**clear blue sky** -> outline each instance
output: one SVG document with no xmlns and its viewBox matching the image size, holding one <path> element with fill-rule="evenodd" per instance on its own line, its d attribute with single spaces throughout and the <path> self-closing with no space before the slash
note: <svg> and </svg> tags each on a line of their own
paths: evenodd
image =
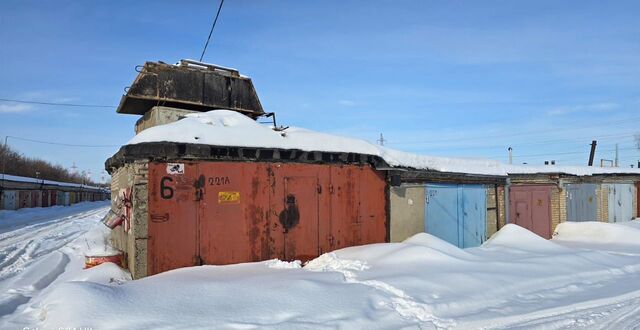
<svg viewBox="0 0 640 330">
<path fill-rule="evenodd" d="M 640 160 L 640 153 L 634 149 L 633 133 L 640 133 L 640 2 L 632 1 L 262 1 L 227 0 L 204 61 L 234 67 L 252 77 L 265 110 L 277 112 L 280 123 L 362 138 L 374 142 L 382 131 L 390 147 L 425 154 L 492 158 L 506 161 L 506 148 L 513 145 L 517 162 L 539 163 L 553 158 L 561 164 L 586 164 L 590 140 L 599 139 L 597 158 L 613 158 L 614 143 L 620 143 L 621 164 L 627 166 Z M 5 0 L 0 3 L 0 97 L 44 101 L 117 105 L 124 89 L 135 78 L 134 66 L 149 60 L 171 62 L 184 58 L 198 58 L 207 36 L 218 1 L 23 1 Z M 115 109 L 69 108 L 0 102 L 0 134 L 56 142 L 120 146 L 132 137 L 136 116 L 115 114 Z M 9 138 L 9 144 L 26 154 L 91 171 L 98 180 L 104 161 L 119 148 L 76 148 L 35 144 Z"/>
</svg>

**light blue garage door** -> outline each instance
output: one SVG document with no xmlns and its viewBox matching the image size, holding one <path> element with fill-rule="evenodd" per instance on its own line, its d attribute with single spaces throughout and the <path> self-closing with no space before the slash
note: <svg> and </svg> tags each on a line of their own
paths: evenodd
<svg viewBox="0 0 640 330">
<path fill-rule="evenodd" d="M 486 239 L 486 188 L 482 185 L 433 184 L 428 184 L 426 190 L 425 231 L 461 248 L 480 246 Z"/>
</svg>

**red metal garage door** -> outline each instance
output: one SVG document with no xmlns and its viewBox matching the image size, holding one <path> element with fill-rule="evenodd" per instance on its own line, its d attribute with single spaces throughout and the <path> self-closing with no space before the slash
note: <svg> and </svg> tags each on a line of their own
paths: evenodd
<svg viewBox="0 0 640 330">
<path fill-rule="evenodd" d="M 274 258 L 305 261 L 316 257 L 324 252 L 348 246 L 387 241 L 385 182 L 384 176 L 369 167 L 245 162 L 202 162 L 174 164 L 149 163 L 148 275 L 180 267 L 202 264 L 225 264 L 258 261 Z"/>
<path fill-rule="evenodd" d="M 204 264 L 227 264 L 269 259 L 269 245 L 267 214 L 269 207 L 269 190 L 270 186 L 268 168 L 265 164 L 255 163 L 235 163 L 220 162 L 216 163 L 199 163 L 200 182 L 203 196 L 199 206 L 199 254 Z"/>
<path fill-rule="evenodd" d="M 550 239 L 552 234 L 551 230 L 551 209 L 550 205 L 552 185 L 531 185 L 529 186 L 511 186 L 509 192 L 510 214 L 510 221 L 531 231 L 545 238 Z"/>
<path fill-rule="evenodd" d="M 189 163 L 183 163 L 183 169 L 182 174 L 169 174 L 167 170 L 167 164 L 157 163 L 150 163 L 149 168 L 148 239 L 148 271 L 149 275 L 172 269 L 198 264 L 197 239 L 197 222 L 198 202 L 196 198 L 194 183 L 197 182 L 198 176 L 197 165 Z"/>
</svg>

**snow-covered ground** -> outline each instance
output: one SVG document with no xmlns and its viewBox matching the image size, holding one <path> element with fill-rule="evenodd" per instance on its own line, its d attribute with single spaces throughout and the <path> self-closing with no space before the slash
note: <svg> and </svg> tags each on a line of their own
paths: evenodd
<svg viewBox="0 0 640 330">
<path fill-rule="evenodd" d="M 84 255 L 89 248 L 95 249 L 104 245 L 104 238 L 107 233 L 106 226 L 96 226 L 109 209 L 109 202 L 84 202 L 71 206 L 58 206 L 46 208 L 32 208 L 13 211 L 0 211 L 0 329 L 5 329 L 30 327 L 36 322 L 32 317 L 42 317 L 42 312 L 38 308 L 39 299 L 54 287 L 54 283 L 66 282 L 73 279 L 86 277 L 88 273 L 83 273 Z"/>
<path fill-rule="evenodd" d="M 566 223 L 559 226 L 553 240 L 547 241 L 516 225 L 507 225 L 481 247 L 462 250 L 427 234 L 419 234 L 402 243 L 378 244 L 348 248 L 323 255 L 303 266 L 298 262 L 271 261 L 225 266 L 205 266 L 180 269 L 135 281 L 127 281 L 128 275 L 111 263 L 82 271 L 82 257 L 86 250 L 100 248 L 108 231 L 96 222 L 107 209 L 102 205 L 80 205 L 74 214 L 61 214 L 2 233 L 3 271 L 16 268 L 0 280 L 3 295 L 0 302 L 0 328 L 49 328 L 90 327 L 95 329 L 218 328 L 238 329 L 273 328 L 297 329 L 304 328 L 388 329 L 407 328 L 460 328 L 629 329 L 640 328 L 640 224 L 638 220 L 625 224 L 587 223 Z M 33 232 L 41 243 L 7 264 L 7 256 L 35 237 L 27 233 Z M 19 218 L 16 212 L 7 218 Z M 6 239 L 23 235 L 24 239 Z M 31 230 L 24 230 L 29 226 L 39 226 Z M 70 237 L 70 227 L 76 227 Z"/>
</svg>

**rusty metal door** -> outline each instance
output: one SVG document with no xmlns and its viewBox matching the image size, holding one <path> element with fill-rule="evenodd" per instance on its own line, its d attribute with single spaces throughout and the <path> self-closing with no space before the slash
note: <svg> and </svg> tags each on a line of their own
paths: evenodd
<svg viewBox="0 0 640 330">
<path fill-rule="evenodd" d="M 195 184 L 199 182 L 198 165 L 191 163 L 172 164 L 149 162 L 148 204 L 148 240 L 147 273 L 150 275 L 177 268 L 199 264 L 197 232 L 198 224 L 198 188 Z M 171 170 L 177 166 L 180 170 Z"/>
<path fill-rule="evenodd" d="M 49 192 L 45 190 L 44 189 L 41 193 L 41 206 L 44 207 L 48 207 L 50 206 L 49 199 Z"/>
<path fill-rule="evenodd" d="M 54 206 L 57 205 L 57 192 L 53 190 L 49 191 L 49 198 L 50 206 Z"/>
<path fill-rule="evenodd" d="M 369 166 L 363 166 L 361 167 L 353 167 L 360 173 L 359 182 L 360 188 L 358 194 L 360 232 L 360 240 L 355 244 L 367 244 L 389 242 L 389 236 L 387 218 L 387 194 L 386 192 L 387 186 L 384 174 L 375 170 Z"/>
<path fill-rule="evenodd" d="M 31 207 L 31 192 L 29 191 L 19 191 L 18 196 L 19 200 L 18 201 L 18 208 L 27 208 Z"/>
<path fill-rule="evenodd" d="M 329 244 L 328 248 L 322 250 L 333 250 L 359 244 L 362 227 L 360 219 L 360 182 L 359 171 L 355 170 L 353 166 L 331 166 L 330 171 L 330 183 L 328 191 L 330 198 L 330 231 L 327 235 L 327 240 Z"/>
<path fill-rule="evenodd" d="M 270 164 L 270 217 L 269 221 L 270 235 L 270 254 L 272 258 L 280 258 L 284 260 L 297 260 L 306 261 L 316 257 L 322 249 L 321 244 L 326 247 L 326 241 L 319 237 L 326 237 L 327 231 L 326 223 L 321 227 L 319 219 L 320 211 L 321 196 L 323 196 L 322 206 L 326 204 L 326 187 L 321 186 L 319 173 L 323 173 L 324 181 L 329 177 L 328 167 L 319 165 L 295 164 Z"/>
<path fill-rule="evenodd" d="M 199 206 L 200 220 L 198 230 L 199 254 L 204 264 L 226 264 L 265 260 L 270 258 L 268 229 L 269 193 L 270 183 L 268 165 L 259 163 L 237 163 L 217 162 L 215 163 L 199 163 L 199 169 L 200 177 L 204 184 L 203 188 L 203 196 Z"/>
<path fill-rule="evenodd" d="M 284 194 L 282 197 L 285 204 L 284 208 L 280 213 L 278 219 L 284 230 L 284 260 L 299 260 L 306 261 L 315 258 L 319 253 L 319 219 L 318 176 L 284 176 Z"/>
<path fill-rule="evenodd" d="M 39 207 L 41 206 L 41 202 L 40 191 L 34 190 L 35 191 L 31 191 L 31 207 Z"/>
<path fill-rule="evenodd" d="M 510 221 L 529 230 L 542 237 L 549 239 L 551 238 L 551 210 L 550 206 L 551 196 L 551 189 L 554 187 L 550 185 L 537 185 L 535 186 L 511 186 L 509 190 L 510 214 Z"/>
</svg>

